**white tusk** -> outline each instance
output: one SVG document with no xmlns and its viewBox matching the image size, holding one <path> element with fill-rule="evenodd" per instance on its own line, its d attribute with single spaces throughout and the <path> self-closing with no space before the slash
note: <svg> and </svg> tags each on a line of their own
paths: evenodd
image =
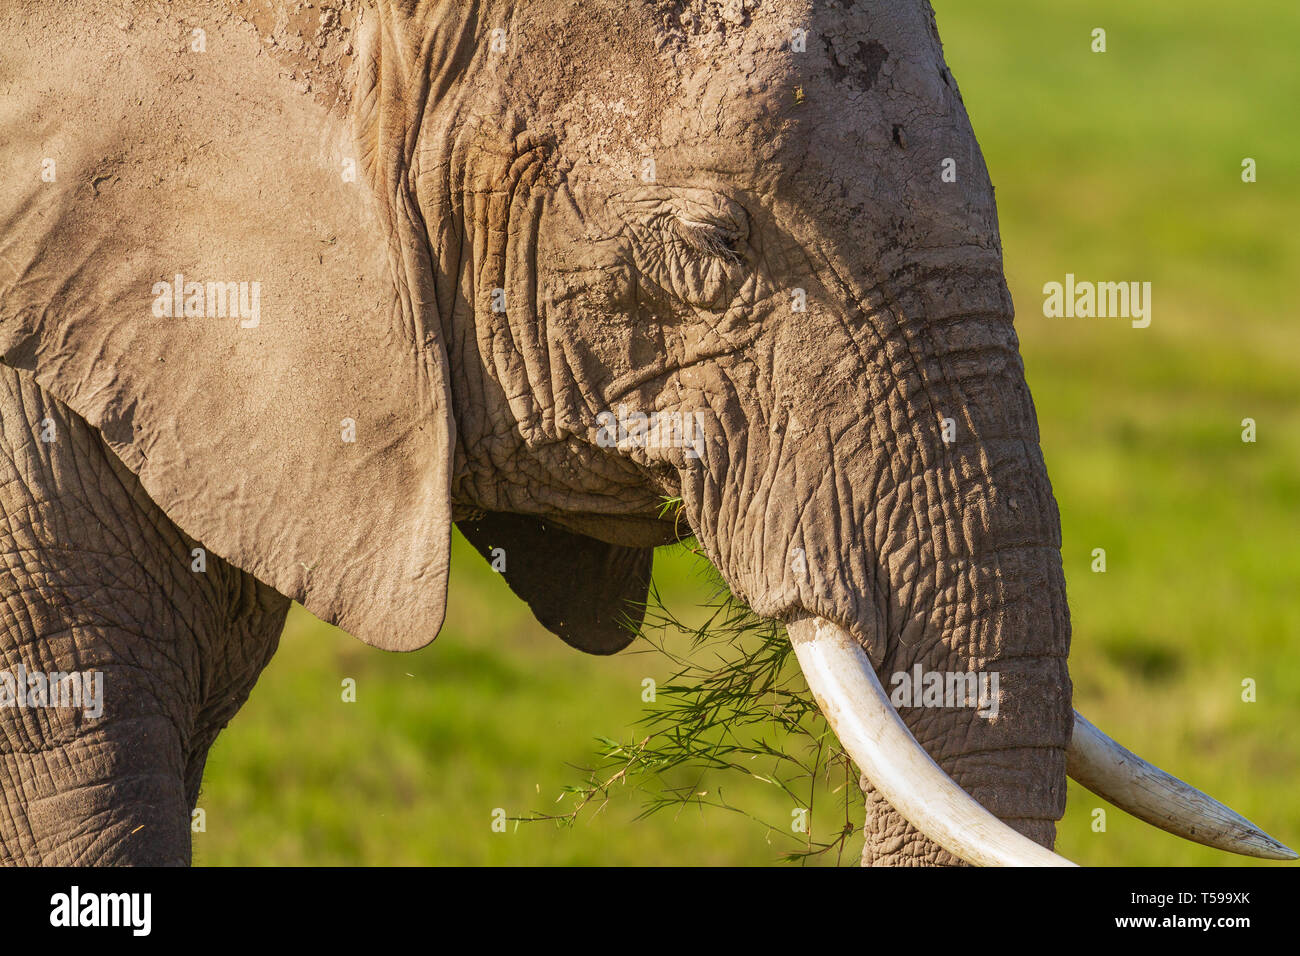
<svg viewBox="0 0 1300 956">
<path fill-rule="evenodd" d="M 1039 845 L 1002 822 L 959 787 L 916 741 L 889 701 L 866 654 L 853 637 L 837 625 L 820 618 L 808 617 L 788 623 L 787 630 L 806 681 L 835 734 L 862 772 L 901 815 L 936 844 L 968 863 L 985 866 L 1074 866 L 1071 862 Z"/>
<path fill-rule="evenodd" d="M 1140 758 L 1101 732 L 1076 711 L 1073 735 L 1067 754 L 1067 770 L 1070 777 L 1093 793 L 1145 822 L 1181 837 L 1212 847 L 1240 854 L 1274 860 L 1296 860 L 1297 854 L 1265 833 L 1248 820 L 1214 799 Z"/>
</svg>

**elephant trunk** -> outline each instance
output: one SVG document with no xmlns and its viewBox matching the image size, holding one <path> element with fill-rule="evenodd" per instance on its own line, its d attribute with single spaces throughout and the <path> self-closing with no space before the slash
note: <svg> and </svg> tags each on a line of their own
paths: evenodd
<svg viewBox="0 0 1300 956">
<path fill-rule="evenodd" d="M 915 738 L 962 789 L 1012 828 L 1049 849 L 1065 802 L 1066 750 L 1072 729 L 1071 688 L 1066 666 L 1070 630 L 1060 552 L 1059 517 L 1038 445 L 1037 427 L 1012 326 L 1010 300 L 999 271 L 954 275 L 935 270 L 913 283 L 909 294 L 880 303 L 846 293 L 853 319 L 794 324 L 774 363 L 778 398 L 762 429 L 750 429 L 744 460 L 728 461 L 728 478 L 685 487 L 696 529 L 730 584 L 758 613 L 791 621 L 812 617 L 844 629 L 866 652 L 888 699 Z M 867 862 L 953 863 L 958 859 L 918 831 L 865 782 L 868 803 Z M 831 368 L 810 369 L 797 363 L 805 354 L 833 355 Z M 829 341 L 812 352 L 800 337 Z"/>
<path fill-rule="evenodd" d="M 958 786 L 1013 830 L 1050 850 L 1066 799 L 1066 755 L 1073 724 L 1068 666 L 1070 623 L 1061 558 L 1059 515 L 1039 446 L 1037 423 L 1011 321 L 1010 300 L 999 274 L 949 279 L 938 273 L 892 309 L 896 355 L 916 355 L 914 366 L 899 365 L 886 399 L 899 450 L 911 448 L 894 462 L 888 481 L 877 479 L 863 505 L 873 527 L 877 580 L 885 584 L 884 614 L 876 616 L 881 635 L 867 645 L 878 663 L 885 692 L 914 737 Z M 972 857 L 927 837 L 866 773 L 862 781 L 867 803 L 863 862 L 874 864 L 955 863 Z"/>
<path fill-rule="evenodd" d="M 887 521 L 911 528 L 881 552 L 893 596 L 887 618 L 885 666 L 891 698 L 914 735 L 959 786 L 1010 827 L 1049 849 L 1065 805 L 1065 754 L 1072 730 L 1071 685 L 1067 669 L 1070 623 L 1060 551 L 1060 520 L 1041 453 L 1035 415 L 1012 326 L 1009 297 L 999 275 L 963 287 L 961 282 L 924 287 L 909 308 L 922 319 L 931 348 L 917 343 L 919 385 L 904 388 L 899 402 L 911 399 L 917 452 L 914 468 L 897 487 L 904 492 L 872 503 Z M 864 779 L 867 806 L 865 863 L 957 862 L 955 856 L 922 835 Z M 935 418 L 927 432 L 924 412 L 915 412 L 918 398 Z M 974 685 L 977 694 L 948 694 Z"/>
</svg>

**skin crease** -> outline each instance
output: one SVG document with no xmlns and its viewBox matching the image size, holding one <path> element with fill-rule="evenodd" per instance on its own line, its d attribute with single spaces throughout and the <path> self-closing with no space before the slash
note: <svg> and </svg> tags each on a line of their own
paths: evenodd
<svg viewBox="0 0 1300 956">
<path fill-rule="evenodd" d="M 142 73 L 107 148 L 86 151 L 103 186 L 0 192 L 0 235 L 21 236 L 0 272 L 0 357 L 22 372 L 3 418 L 11 463 L 31 433 L 33 402 L 60 409 L 81 444 L 62 450 L 75 474 L 87 454 L 118 478 L 111 497 L 76 505 L 87 551 L 114 521 L 155 534 L 118 573 L 150 579 L 123 614 L 71 641 L 116 667 L 160 646 L 148 718 L 171 726 L 156 752 L 137 749 L 129 722 L 63 736 L 56 746 L 76 766 L 102 751 L 139 753 L 128 770 L 172 785 L 110 802 L 59 847 L 21 830 L 0 835 L 10 859 L 180 860 L 203 752 L 234 707 L 209 719 L 193 673 L 227 672 L 228 701 L 241 701 L 273 648 L 286 594 L 375 645 L 407 650 L 429 640 L 440 622 L 447 528 L 455 519 L 477 545 L 474 523 L 514 515 L 514 565 L 536 568 L 573 549 L 592 556 L 590 575 L 554 586 L 576 610 L 643 586 L 650 550 L 676 534 L 657 514 L 663 495 L 683 498 L 685 520 L 734 592 L 766 617 L 812 612 L 843 625 L 863 643 L 883 678 L 897 671 L 999 671 L 1002 699 L 993 721 L 962 708 L 902 708 L 911 732 L 959 784 L 1008 824 L 1048 847 L 1065 804 L 1065 746 L 1070 735 L 1069 629 L 1057 515 L 1011 320 L 991 185 L 926 3 L 535 3 L 317 4 L 317 24 L 269 4 L 183 5 L 172 20 L 128 17 L 123 40 L 76 37 L 79 3 L 50 22 L 90 64 L 128 42 Z M 268 295 L 263 327 L 241 338 L 233 323 L 149 322 L 145 289 L 174 271 L 201 278 L 261 276 Z M 620 408 L 699 415 L 705 439 L 698 459 L 678 447 L 612 447 L 599 439 L 599 415 Z M 863 781 L 868 806 L 863 862 L 888 866 L 957 862 L 915 831 Z M 599 622 L 565 630 L 581 613 L 536 603 L 539 581 L 510 580 L 547 626 L 587 651 L 616 651 Z M 68 573 L 50 543 L 36 565 L 12 544 L 11 578 L 38 601 L 41 575 Z M 213 550 L 220 587 L 184 575 L 187 533 Z M 8 485 L 4 515 L 54 509 L 31 478 Z M 70 626 L 53 616 L 26 636 L 17 623 L 3 629 L 10 659 Z M 124 837 L 140 805 L 164 806 L 172 829 L 154 839 Z M 0 778 L 7 806 L 26 806 L 30 787 L 21 768 Z M 357 420 L 358 448 L 340 446 L 331 424 L 347 413 Z M 63 543 L 56 508 L 24 532 Z M 179 36 L 201 23 L 210 52 L 188 57 Z M 350 154 L 358 159 L 359 184 L 344 187 L 330 173 Z M 85 779 L 51 773 L 44 786 L 84 793 Z M 58 147 L 58 131 L 42 130 L 26 162 Z M 248 115 L 211 108 L 255 89 Z M 19 33 L 40 15 L 34 6 L 0 24 Z M 143 120 L 167 111 L 167 150 Z M 111 572 L 83 569 L 93 594 Z M 946 158 L 956 160 L 957 182 L 940 178 Z M 88 221 L 114 227 L 84 240 Z M 144 302 L 136 313 L 98 304 Z M 226 200 L 240 215 L 209 212 Z"/>
</svg>

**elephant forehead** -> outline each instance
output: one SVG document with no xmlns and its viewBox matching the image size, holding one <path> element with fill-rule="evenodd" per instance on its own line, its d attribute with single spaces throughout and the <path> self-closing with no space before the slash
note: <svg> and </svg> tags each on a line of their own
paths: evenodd
<svg viewBox="0 0 1300 956">
<path fill-rule="evenodd" d="M 785 51 L 769 50 L 720 56 L 701 68 L 619 71 L 616 66 L 587 75 L 558 106 L 556 127 L 561 137 L 578 150 L 585 146 L 597 162 L 606 162 L 625 149 L 638 157 L 676 152 L 705 157 L 710 155 L 758 158 L 772 153 L 774 133 L 789 119 L 788 108 L 794 104 L 798 69 Z"/>
<path fill-rule="evenodd" d="M 932 117 L 937 131 L 953 113 L 954 98 L 927 5 L 920 2 L 884 19 L 860 5 L 809 10 L 794 4 L 745 6 L 743 17 L 732 20 L 691 19 L 691 4 L 671 5 L 677 13 L 661 21 L 624 19 L 622 30 L 611 30 L 608 23 L 565 34 L 559 62 L 584 68 L 543 76 L 539 59 L 524 58 L 519 65 L 524 76 L 513 76 L 515 89 L 538 90 L 551 108 L 530 114 L 551 113 L 556 135 L 574 161 L 645 175 L 645 161 L 652 158 L 662 170 L 695 168 L 740 175 L 749 183 L 776 167 L 790 169 L 821 153 L 836 157 L 895 146 L 895 127 L 919 116 Z M 535 48 L 545 31 L 533 24 L 524 45 Z M 905 130 L 903 142 L 914 142 L 918 133 Z"/>
</svg>

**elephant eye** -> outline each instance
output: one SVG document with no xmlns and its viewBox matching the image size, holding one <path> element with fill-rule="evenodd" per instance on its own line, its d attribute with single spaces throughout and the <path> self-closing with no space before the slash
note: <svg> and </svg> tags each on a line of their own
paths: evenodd
<svg viewBox="0 0 1300 956">
<path fill-rule="evenodd" d="M 742 250 L 745 237 L 736 230 L 714 220 L 698 218 L 679 213 L 665 218 L 665 249 L 651 267 L 647 278 L 686 303 L 702 308 L 713 309 L 724 305 L 743 281 L 745 266 Z"/>
<path fill-rule="evenodd" d="M 701 256 L 717 258 L 733 264 L 740 261 L 738 246 L 740 238 L 739 233 L 720 224 L 679 215 L 672 218 L 672 228 L 675 235 L 691 250 Z"/>
<path fill-rule="evenodd" d="M 737 203 L 717 193 L 700 189 L 654 187 L 631 190 L 620 196 L 631 262 L 648 294 L 654 290 L 694 308 L 714 311 L 726 309 L 745 281 L 750 264 L 750 230 L 747 212 Z"/>
</svg>

